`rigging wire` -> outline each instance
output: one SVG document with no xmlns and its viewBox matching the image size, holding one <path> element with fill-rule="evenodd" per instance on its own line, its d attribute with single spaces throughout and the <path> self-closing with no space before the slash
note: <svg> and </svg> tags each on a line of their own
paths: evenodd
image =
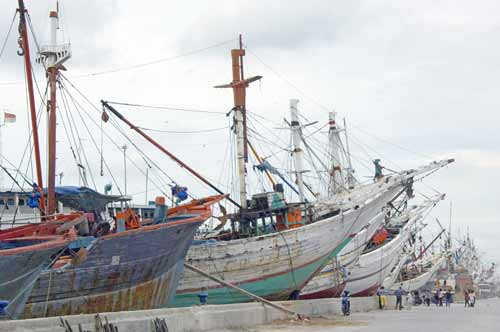
<svg viewBox="0 0 500 332">
<path fill-rule="evenodd" d="M 4 40 L 2 44 L 2 46 L 0 50 L 0 61 L 2 58 L 2 56 L 4 52 L 8 41 L 10 36 L 11 31 L 15 21 L 17 15 L 17 11 L 16 11 L 13 16 L 13 18 L 10 24 L 8 31 Z"/>
<path fill-rule="evenodd" d="M 23 151 L 19 165 L 16 169 L 21 170 L 26 154 L 29 149 L 29 155 L 27 159 L 28 160 L 24 174 L 20 171 L 16 173 L 15 178 L 17 181 L 17 176 L 19 175 L 24 178 L 28 171 L 31 165 L 31 175 L 33 179 L 33 173 L 32 162 L 33 148 L 34 150 L 33 144 L 30 144 L 32 137 L 32 131 L 28 128 L 29 137 Z M 43 97 L 40 92 L 39 86 L 37 84 L 37 90 L 42 100 L 41 101 L 37 114 L 37 122 L 39 126 L 42 116 L 42 110 L 45 105 L 45 99 L 47 95 L 48 89 L 48 82 Z M 26 70 L 23 65 L 25 76 L 24 74 L 25 90 L 26 94 L 25 95 L 26 108 L 28 115 L 28 119 L 30 119 L 29 114 L 29 110 L 28 93 L 26 92 L 27 88 L 27 79 Z M 14 182 L 11 187 L 11 192 L 14 188 Z M 32 186 L 33 182 L 29 184 Z M 34 72 L 31 73 L 34 75 Z"/>
<path fill-rule="evenodd" d="M 226 115 L 226 113 L 225 112 L 205 110 L 201 109 L 189 108 L 170 106 L 166 106 L 148 105 L 133 103 L 117 102 L 107 101 L 109 105 L 110 104 L 118 105 L 123 106 L 135 107 L 147 109 L 169 110 L 185 112 L 198 113 L 213 114 L 222 115 Z"/>
<path fill-rule="evenodd" d="M 307 94 L 296 85 L 289 80 L 287 79 L 276 70 L 261 59 L 252 49 L 247 46 L 249 45 L 244 45 L 246 50 L 252 55 L 265 67 L 280 79 L 295 90 L 304 97 L 320 108 L 327 111 L 331 111 L 327 107 L 323 105 Z"/>
<path fill-rule="evenodd" d="M 233 42 L 238 39 L 234 38 L 229 40 L 224 41 L 201 48 L 189 51 L 172 56 L 158 59 L 142 63 L 109 69 L 97 72 L 90 73 L 86 73 L 69 77 L 69 78 L 74 79 L 89 77 L 94 77 L 121 72 L 137 69 L 161 63 L 167 62 L 190 56 L 210 49 L 219 47 Z M 0 85 L 12 85 L 21 84 L 23 81 L 12 81 L 8 82 L 0 82 Z M 32 29 L 31 20 L 28 14 L 28 22 Z M 35 37 L 34 39 L 39 50 L 38 44 Z"/>
<path fill-rule="evenodd" d="M 372 133 L 369 132 L 356 125 L 352 124 L 350 124 L 364 134 L 373 138 L 380 141 L 398 148 L 401 150 L 417 156 L 423 157 L 427 159 L 433 159 L 433 157 L 425 154 L 420 153 L 404 147 L 398 144 L 394 143 L 390 141 L 377 136 Z"/>
<path fill-rule="evenodd" d="M 66 94 L 64 92 L 63 86 L 59 83 L 61 98 L 63 102 L 63 106 L 65 110 L 65 114 L 67 118 L 67 122 L 70 130 L 67 129 L 66 122 L 64 119 L 64 116 L 60 116 L 65 130 L 67 138 L 70 144 L 70 148 L 77 167 L 80 178 L 85 186 L 88 187 L 88 181 L 85 170 L 88 169 L 90 171 L 90 164 L 85 156 L 86 167 L 83 165 L 82 160 L 80 153 L 80 149 L 84 153 L 82 145 L 81 146 L 82 139 L 79 134 L 74 118 L 69 110 L 70 109 Z M 94 178 L 91 174 L 91 178 L 96 191 L 97 189 Z M 75 135 L 75 131 L 78 137 L 78 141 Z"/>
<path fill-rule="evenodd" d="M 113 122 L 113 118 L 110 118 L 113 126 L 118 131 L 122 134 L 139 153 L 142 157 L 146 159 L 153 165 L 163 174 L 174 183 L 176 182 L 155 162 L 148 156 L 144 154 L 144 152 L 139 149 L 136 144 L 131 141 L 129 137 L 125 134 L 122 128 L 117 123 Z M 91 106 L 91 108 L 100 113 L 101 111 L 75 86 L 64 76 L 65 81 Z M 99 126 L 86 110 L 78 103 L 79 107 L 86 115 L 95 126 L 99 127 Z M 171 198 L 171 196 L 166 192 L 153 180 L 152 181 L 153 183 L 159 191 L 167 197 Z M 127 156 L 126 158 L 145 176 L 144 170 L 137 165 L 134 160 Z M 107 138 L 119 149 L 119 145 L 110 137 L 110 135 L 104 132 Z M 172 185 L 164 182 L 165 187 L 171 187 Z M 112 174 L 107 166 L 108 171 L 112 177 Z M 160 181 L 158 182 L 163 182 L 159 176 Z M 114 183 L 119 187 L 115 180 Z"/>
<path fill-rule="evenodd" d="M 112 179 L 118 190 L 120 195 L 123 196 L 123 192 L 121 190 L 120 186 L 115 178 L 111 172 L 111 170 L 107 162 L 105 160 L 104 163 Z M 97 150 L 98 150 L 98 146 L 95 141 L 93 136 L 86 123 L 83 119 L 81 113 L 82 112 L 77 112 L 80 116 L 82 120 L 84 126 L 88 133 L 91 138 L 92 143 L 93 143 Z M 72 101 L 72 102 L 76 108 L 81 110 L 83 110 L 76 105 L 78 104 L 76 101 L 68 91 L 66 88 L 67 92 Z M 65 84 L 61 82 L 62 85 L 65 86 Z M 63 77 L 64 78 L 65 77 L 61 75 L 61 77 Z"/>
<path fill-rule="evenodd" d="M 141 127 L 138 126 L 137 128 L 141 129 L 141 130 L 154 132 L 163 133 L 182 134 L 190 134 L 203 133 L 219 131 L 224 130 L 226 130 L 230 127 L 224 126 L 226 127 L 222 127 L 207 129 L 198 130 L 186 131 L 182 131 L 162 130 L 149 128 Z"/>
<path fill-rule="evenodd" d="M 246 50 L 252 55 L 265 67 L 269 70 L 280 79 L 299 93 L 318 107 L 329 112 L 331 110 L 307 94 L 296 85 L 282 75 L 276 70 L 271 66 L 262 60 L 252 49 L 245 45 Z M 426 158 L 427 159 L 433 159 L 433 157 L 427 155 L 422 153 L 417 152 L 385 139 L 379 137 L 375 135 L 364 130 L 355 124 L 351 123 L 353 127 L 354 127 L 363 132 L 367 135 L 372 137 L 380 141 L 398 148 L 411 154 Z"/>
<path fill-rule="evenodd" d="M 78 151 L 78 147 L 80 147 L 81 152 L 83 156 L 83 158 L 86 164 L 86 170 L 87 168 L 95 190 L 97 191 L 97 188 L 94 176 L 93 175 L 92 169 L 87 157 L 87 155 L 84 148 L 83 149 L 82 140 L 83 140 L 78 131 L 77 128 L 76 122 L 73 116 L 73 112 L 69 112 L 69 108 L 66 108 L 66 112 L 70 114 L 68 119 L 71 125 L 71 123 L 73 123 L 73 127 L 75 130 L 78 141 L 76 147 Z M 86 127 L 86 124 L 83 119 L 80 112 L 77 112 L 85 127 Z M 85 180 L 86 181 L 88 186 L 88 182 L 86 178 L 86 173 L 84 168 L 82 171 L 85 176 Z M 62 86 L 60 83 L 60 90 L 61 92 L 66 91 Z M 92 139 L 93 140 L 94 140 L 94 136 L 87 130 Z M 81 164 L 81 160 L 80 158 L 80 162 Z"/>
<path fill-rule="evenodd" d="M 72 79 L 86 77 L 93 77 L 108 74 L 132 70 L 149 66 L 182 58 L 196 54 L 210 49 L 219 47 L 233 42 L 238 39 L 233 38 L 229 40 L 224 41 L 201 48 L 193 50 L 187 52 L 172 56 L 158 59 L 142 63 L 131 65 L 124 66 L 92 73 L 84 74 L 71 77 Z"/>
<path fill-rule="evenodd" d="M 65 81 L 75 89 L 80 96 L 97 112 L 101 112 L 96 106 L 92 104 L 90 100 L 86 96 L 82 94 L 80 90 L 75 87 L 72 83 L 65 78 Z M 155 189 L 159 190 L 165 196 L 170 198 L 170 195 L 163 190 L 157 182 L 152 178 L 151 181 L 155 187 Z M 107 132 L 103 131 L 103 133 L 110 142 L 119 150 L 120 146 Z M 127 160 L 132 163 L 132 165 L 144 175 L 146 175 L 143 169 L 139 167 L 133 159 L 126 155 Z M 80 107 L 89 119 L 95 126 L 99 128 L 99 126 L 89 113 L 85 111 L 82 107 Z M 171 185 L 167 183 L 163 183 L 162 186 L 167 187 Z M 112 175 L 108 167 L 106 167 L 111 176 Z M 160 180 L 158 182 L 162 183 L 161 177 L 159 177 Z M 105 163 L 105 159 L 103 157 L 103 163 Z M 151 174 L 152 177 L 155 174 Z M 150 158 L 147 159 L 151 161 Z M 117 184 L 118 188 L 120 186 Z"/>
</svg>

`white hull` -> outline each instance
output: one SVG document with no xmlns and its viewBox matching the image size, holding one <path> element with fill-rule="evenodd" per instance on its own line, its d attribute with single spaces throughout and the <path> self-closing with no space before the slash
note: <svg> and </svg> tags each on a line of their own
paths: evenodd
<svg viewBox="0 0 500 332">
<path fill-rule="evenodd" d="M 399 235 L 383 246 L 373 251 L 367 253 L 360 256 L 358 263 L 350 269 L 345 289 L 347 291 L 352 295 L 372 295 L 367 293 L 371 293 L 379 287 L 397 263 L 398 256 L 404 244 L 408 237 L 409 230 L 403 229 Z"/>
<path fill-rule="evenodd" d="M 439 257 L 434 263 L 430 269 L 424 273 L 412 279 L 407 280 L 402 282 L 396 282 L 391 288 L 391 290 L 396 290 L 401 286 L 404 291 L 411 292 L 418 290 L 434 278 L 439 270 L 443 265 L 446 261 L 446 257 Z"/>
<path fill-rule="evenodd" d="M 365 226 L 367 222 L 380 212 L 387 203 L 396 193 L 399 188 L 394 188 L 379 195 L 357 209 L 297 228 L 250 238 L 193 245 L 190 249 L 187 256 L 187 262 L 209 273 L 253 292 L 260 296 L 264 296 L 272 299 L 286 299 L 292 291 L 301 289 L 308 280 L 322 268 L 331 255 L 336 255 L 336 251 L 350 235 Z M 248 300 L 229 295 L 218 283 L 212 281 L 189 270 L 186 270 L 177 290 L 176 305 L 192 305 L 192 297 L 196 297 L 202 287 L 207 287 L 209 294 L 210 303 L 224 303 Z"/>
<path fill-rule="evenodd" d="M 316 295 L 319 297 L 323 297 L 328 296 L 329 292 L 335 292 L 339 286 L 343 288 L 338 268 L 343 267 L 348 270 L 357 262 L 359 257 L 369 241 L 374 234 L 380 227 L 384 221 L 385 213 L 381 212 L 375 216 L 365 228 L 355 235 L 353 239 L 344 247 L 338 256 L 331 261 L 321 272 L 310 281 L 307 284 L 301 291 L 301 295 L 307 297 Z"/>
</svg>

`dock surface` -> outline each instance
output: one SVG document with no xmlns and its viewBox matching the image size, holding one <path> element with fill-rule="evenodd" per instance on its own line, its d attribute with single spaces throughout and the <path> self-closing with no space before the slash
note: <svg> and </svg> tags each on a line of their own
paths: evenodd
<svg viewBox="0 0 500 332">
<path fill-rule="evenodd" d="M 392 332 L 421 332 L 425 331 L 462 332 L 479 332 L 500 331 L 500 299 L 479 300 L 475 308 L 465 308 L 463 304 L 453 304 L 450 308 L 433 306 L 427 307 L 418 306 L 398 311 L 392 310 L 376 311 L 361 313 L 356 313 L 348 317 L 334 317 L 324 319 L 316 318 L 307 323 L 288 321 L 282 321 L 267 325 L 243 329 L 223 330 L 227 332 Z"/>
</svg>

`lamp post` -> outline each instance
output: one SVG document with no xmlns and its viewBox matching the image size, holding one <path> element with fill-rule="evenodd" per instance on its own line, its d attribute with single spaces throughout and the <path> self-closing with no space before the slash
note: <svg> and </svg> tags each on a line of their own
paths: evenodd
<svg viewBox="0 0 500 332">
<path fill-rule="evenodd" d="M 124 194 L 126 197 L 127 193 L 127 170 L 126 155 L 126 151 L 128 147 L 125 143 L 121 148 L 123 151 L 124 172 Z"/>
</svg>

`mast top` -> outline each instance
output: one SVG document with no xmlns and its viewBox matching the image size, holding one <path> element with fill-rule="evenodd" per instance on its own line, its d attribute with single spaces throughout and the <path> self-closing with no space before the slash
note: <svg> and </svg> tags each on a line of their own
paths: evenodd
<svg viewBox="0 0 500 332">
<path fill-rule="evenodd" d="M 65 68 L 61 65 L 70 58 L 72 54 L 71 51 L 71 47 L 70 43 L 64 43 L 58 44 L 57 37 L 57 32 L 59 25 L 59 16 L 58 11 L 49 11 L 50 25 L 50 42 L 47 44 L 42 46 L 38 55 L 35 61 L 40 64 L 44 64 L 47 68 L 58 67 L 60 70 Z"/>
</svg>

